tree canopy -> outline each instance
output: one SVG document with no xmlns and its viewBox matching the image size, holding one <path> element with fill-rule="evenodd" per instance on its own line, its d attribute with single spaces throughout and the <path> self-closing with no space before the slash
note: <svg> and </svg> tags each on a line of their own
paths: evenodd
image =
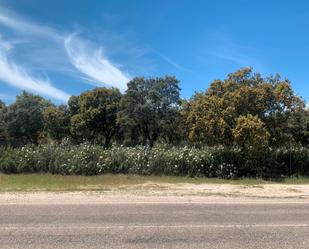
<svg viewBox="0 0 309 249">
<path fill-rule="evenodd" d="M 59 107 L 51 105 L 43 110 L 44 129 L 50 136 L 50 137 L 60 143 L 62 139 L 68 136 L 69 136 L 69 127 L 70 117 L 66 106 L 62 105 L 58 106 Z"/>
<path fill-rule="evenodd" d="M 75 143 L 79 143 L 85 140 L 100 144 L 107 147 L 114 143 L 132 146 L 141 144 L 152 146 L 156 143 L 162 142 L 175 145 L 185 144 L 194 145 L 207 145 L 212 146 L 219 145 L 240 147 L 244 149 L 253 148 L 260 150 L 266 147 L 274 147 L 296 145 L 309 146 L 309 112 L 303 100 L 295 94 L 288 79 L 281 79 L 279 75 L 263 77 L 258 73 L 254 73 L 251 68 L 244 68 L 228 75 L 225 79 L 213 81 L 204 92 L 197 92 L 189 100 L 181 99 L 179 81 L 172 76 L 146 78 L 142 77 L 135 78 L 128 82 L 126 92 L 122 93 L 116 88 L 99 87 L 71 97 L 66 105 L 57 106 L 39 96 L 24 91 L 17 97 L 15 102 L 7 105 L 0 101 L 0 145 L 20 146 L 29 143 L 36 144 L 50 141 L 61 142 L 66 136 Z"/>
<path fill-rule="evenodd" d="M 120 101 L 122 96 L 119 90 L 114 88 L 109 89 L 107 88 L 97 88 L 83 93 L 77 97 L 72 97 L 69 103 L 69 107 L 71 111 L 72 115 L 70 120 L 71 126 L 71 132 L 78 137 L 82 137 L 104 143 L 105 146 L 109 146 L 111 140 L 118 130 L 117 115 L 119 108 Z"/>
<path fill-rule="evenodd" d="M 44 126 L 43 116 L 42 113 L 44 109 L 51 105 L 51 103 L 40 96 L 36 95 L 23 91 L 20 95 L 16 97 L 16 101 L 12 104 L 8 106 L 3 109 L 2 114 L 4 125 L 4 133 L 5 133 L 7 142 L 12 145 L 23 145 L 27 143 L 32 143 L 37 144 L 40 134 L 43 130 Z"/>
<path fill-rule="evenodd" d="M 180 89 L 178 84 L 178 80 L 174 77 L 167 76 L 163 78 L 151 78 L 147 79 L 143 78 L 135 78 L 128 83 L 128 88 L 121 101 L 121 109 L 118 115 L 118 120 L 124 132 L 124 136 L 127 138 L 137 140 L 136 142 L 140 142 L 152 146 L 155 141 L 161 136 L 166 138 L 166 136 L 177 118 L 179 105 L 180 105 Z"/>
<path fill-rule="evenodd" d="M 237 140 L 233 134 L 233 130 L 243 122 L 249 119 L 258 126 L 264 127 L 269 134 L 269 139 L 270 145 L 275 146 L 279 145 L 288 139 L 292 139 L 294 144 L 301 141 L 300 135 L 287 128 L 295 122 L 299 125 L 302 125 L 296 120 L 297 113 L 303 110 L 305 106 L 303 100 L 294 93 L 288 80 L 282 80 L 279 75 L 263 78 L 259 73 L 253 73 L 251 68 L 245 68 L 228 75 L 227 79 L 214 81 L 204 93 L 196 93 L 189 102 L 187 110 L 184 114 L 185 120 L 189 127 L 189 138 L 193 141 L 202 141 L 210 145 L 221 144 L 230 145 Z"/>
</svg>

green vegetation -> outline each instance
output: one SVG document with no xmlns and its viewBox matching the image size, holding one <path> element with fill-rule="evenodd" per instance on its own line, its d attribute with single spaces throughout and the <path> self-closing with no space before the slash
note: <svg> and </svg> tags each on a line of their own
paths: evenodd
<svg viewBox="0 0 309 249">
<path fill-rule="evenodd" d="M 279 76 L 264 78 L 259 74 L 253 74 L 251 69 L 246 68 L 229 75 L 224 81 L 218 80 L 213 82 L 205 93 L 198 93 L 193 96 L 183 114 L 189 129 L 188 136 L 193 141 L 199 141 L 209 145 L 237 145 L 246 149 L 252 147 L 258 149 L 269 146 L 275 147 L 284 145 L 299 144 L 304 146 L 308 145 L 308 112 L 305 108 L 304 101 L 294 93 L 288 80 L 281 80 Z M 256 147 L 256 143 L 259 143 L 259 148 Z"/>
<path fill-rule="evenodd" d="M 110 89 L 102 88 L 97 88 L 93 90 L 83 93 L 77 98 L 77 102 L 74 104 L 74 108 L 71 107 L 73 101 L 69 102 L 69 106 L 71 111 L 70 129 L 74 137 L 81 140 L 83 139 L 94 140 L 94 139 L 104 144 L 105 148 L 106 147 L 110 146 L 111 139 L 113 138 L 117 131 L 119 127 L 117 120 L 117 115 L 119 108 L 121 97 L 119 90 L 114 88 Z M 75 108 L 77 104 L 78 108 Z"/>
<path fill-rule="evenodd" d="M 203 184 L 233 184 L 252 185 L 276 183 L 278 182 L 269 182 L 258 179 L 247 179 L 247 178 L 236 180 L 226 180 L 214 178 L 196 178 L 184 177 L 162 176 L 149 176 L 127 175 L 113 175 L 109 174 L 97 176 L 66 176 L 47 174 L 0 174 L 0 191 L 74 191 L 83 190 L 96 191 L 94 190 L 101 191 L 108 190 L 116 188 L 148 183 L 168 183 L 175 184 L 180 183 Z M 291 184 L 309 184 L 309 178 L 289 178 L 283 179 L 278 183 Z"/>
<path fill-rule="evenodd" d="M 207 177 L 216 177 L 226 179 L 232 179 L 246 177 L 257 177 L 267 179 L 276 179 L 284 177 L 288 175 L 304 176 L 309 175 L 309 150 L 302 147 L 267 149 L 258 154 L 254 151 L 244 151 L 236 147 L 217 146 L 196 148 L 192 147 L 173 147 L 166 145 L 157 145 L 151 148 L 140 146 L 131 147 L 115 146 L 107 148 L 89 143 L 74 145 L 67 141 L 60 144 L 34 145 L 30 145 L 19 148 L 2 148 L 0 151 L 0 171 L 6 173 L 35 173 L 40 172 L 67 175 L 80 175 L 119 174 L 159 175 L 176 176 Z"/>
<path fill-rule="evenodd" d="M 0 100 L 0 173 L 32 173 L 41 172 L 68 175 L 94 175 L 111 173 L 126 174 L 184 176 L 199 177 L 217 177 L 227 179 L 247 177 L 270 179 L 279 179 L 288 176 L 309 176 L 309 112 L 301 98 L 294 93 L 289 81 L 278 76 L 263 77 L 249 68 L 245 68 L 228 75 L 225 80 L 214 80 L 205 92 L 196 93 L 190 100 L 181 99 L 179 82 L 175 77 L 135 78 L 129 82 L 127 91 L 123 94 L 117 89 L 97 88 L 71 97 L 67 105 L 57 106 L 39 96 L 24 92 L 16 98 L 15 102 L 7 106 Z"/>
</svg>

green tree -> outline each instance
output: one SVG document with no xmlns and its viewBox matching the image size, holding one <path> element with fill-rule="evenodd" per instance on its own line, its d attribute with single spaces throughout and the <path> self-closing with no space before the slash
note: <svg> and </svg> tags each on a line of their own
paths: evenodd
<svg viewBox="0 0 309 249">
<path fill-rule="evenodd" d="M 69 102 L 69 111 L 72 115 L 70 121 L 70 131 L 76 136 L 86 138 L 92 140 L 96 140 L 100 142 L 104 142 L 104 146 L 109 146 L 112 138 L 113 138 L 118 130 L 117 117 L 120 101 L 122 96 L 118 89 L 112 88 L 111 89 L 105 88 L 97 88 L 90 91 L 84 92 L 79 97 L 72 96 Z"/>
<path fill-rule="evenodd" d="M 225 111 L 223 104 L 223 100 L 216 96 L 206 96 L 198 92 L 189 102 L 186 109 L 183 113 L 183 116 L 187 123 L 190 129 L 188 130 L 189 139 L 193 141 L 200 141 L 209 145 L 224 144 L 232 140 L 229 139 L 231 131 L 230 127 L 227 122 L 224 115 Z"/>
<path fill-rule="evenodd" d="M 146 79 L 141 77 L 139 78 L 135 78 L 128 83 L 128 88 L 121 102 L 121 110 L 118 116 L 118 121 L 127 140 L 132 144 L 140 142 L 152 146 L 154 143 L 160 136 L 166 140 L 174 139 L 165 135 L 169 134 L 172 135 L 172 130 L 179 116 L 179 108 L 180 100 L 178 80 L 174 77 L 166 76 L 167 77 L 150 78 Z"/>
<path fill-rule="evenodd" d="M 5 108 L 5 104 L 1 99 L 0 101 L 0 110 L 4 108 Z"/>
<path fill-rule="evenodd" d="M 55 106 L 50 106 L 43 110 L 43 114 L 44 126 L 45 130 L 51 138 L 57 141 L 57 142 L 61 142 L 62 139 L 69 136 L 70 135 L 69 128 L 69 124 L 70 118 L 69 113 L 66 106 L 62 105 L 61 105 L 57 107 Z"/>
<path fill-rule="evenodd" d="M 78 112 L 80 107 L 79 102 L 79 96 L 71 96 L 68 101 L 68 111 L 70 116 L 76 115 Z"/>
<path fill-rule="evenodd" d="M 255 116 L 249 114 L 244 116 L 243 115 L 239 116 L 236 120 L 236 126 L 232 131 L 234 143 L 241 148 L 242 152 L 242 159 L 243 161 L 241 166 L 239 169 L 239 173 L 242 175 L 261 177 L 263 174 L 265 169 L 268 169 L 263 164 L 265 161 L 265 157 L 269 143 L 270 134 L 267 130 L 265 125 L 261 119 L 257 115 Z"/>
<path fill-rule="evenodd" d="M 308 110 L 301 108 L 299 108 L 294 110 L 294 111 L 287 114 L 288 118 L 286 123 L 287 131 L 291 138 L 290 141 L 299 145 L 306 146 L 308 145 L 309 141 L 309 114 Z"/>
<path fill-rule="evenodd" d="M 5 118 L 4 113 L 5 115 L 6 107 L 4 102 L 0 100 L 0 145 L 5 145 L 6 143 L 6 125 L 4 120 Z"/>
<path fill-rule="evenodd" d="M 221 144 L 230 145 L 233 140 L 232 135 L 232 130 L 236 127 L 238 117 L 250 115 L 256 116 L 264 123 L 266 128 L 270 135 L 270 145 L 275 146 L 282 145 L 288 138 L 297 139 L 297 136 L 292 136 L 291 131 L 287 125 L 289 118 L 295 111 L 304 109 L 304 102 L 294 93 L 288 80 L 281 80 L 279 75 L 263 78 L 259 73 L 253 73 L 251 68 L 245 68 L 230 74 L 224 81 L 218 80 L 214 81 L 205 93 L 198 93 L 193 97 L 189 103 L 189 107 L 184 114 L 185 119 L 189 127 L 189 137 L 194 141 L 205 141 L 208 145 Z"/>
<path fill-rule="evenodd" d="M 305 139 L 304 145 L 307 146 L 309 145 L 309 110 L 307 106 L 306 110 L 305 115 Z"/>
<path fill-rule="evenodd" d="M 236 126 L 232 131 L 233 139 L 236 144 L 242 148 L 247 149 L 253 149 L 258 151 L 267 147 L 269 142 L 270 135 L 265 126 L 262 120 L 257 116 L 253 116 L 249 114 L 245 116 L 239 116 L 236 121 Z"/>
<path fill-rule="evenodd" d="M 12 104 L 7 107 L 4 114 L 5 130 L 10 144 L 18 146 L 23 145 L 29 143 L 37 144 L 40 133 L 43 131 L 44 124 L 43 123 L 43 117 L 42 113 L 45 108 L 51 105 L 51 103 L 40 96 L 36 95 L 23 91 L 20 95 L 16 97 L 16 101 Z"/>
</svg>

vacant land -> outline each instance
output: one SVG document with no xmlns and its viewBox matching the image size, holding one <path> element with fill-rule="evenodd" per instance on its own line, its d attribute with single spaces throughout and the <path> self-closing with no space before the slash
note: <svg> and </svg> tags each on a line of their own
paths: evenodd
<svg viewBox="0 0 309 249">
<path fill-rule="evenodd" d="M 125 175 L 78 176 L 65 176 L 45 174 L 11 175 L 0 174 L 0 184 L 1 198 L 7 197 L 9 200 L 11 197 L 22 196 L 25 192 L 30 192 L 39 199 L 49 198 L 62 199 L 66 199 L 68 190 L 71 192 L 68 198 L 75 199 L 85 198 L 85 194 L 89 199 L 100 197 L 105 198 L 118 196 L 120 200 L 125 196 L 130 198 L 139 197 L 154 197 L 158 198 L 165 197 L 197 197 L 201 198 L 216 197 L 263 198 L 286 198 L 309 199 L 309 179 L 305 178 L 293 179 L 286 179 L 280 182 L 269 182 L 258 179 L 225 180 L 219 179 L 176 177 L 143 176 Z"/>
<path fill-rule="evenodd" d="M 0 191 L 20 191 L 18 190 L 27 191 L 39 190 L 50 191 L 58 191 L 93 190 L 108 190 L 111 188 L 125 186 L 140 185 L 152 183 L 155 184 L 193 184 L 197 185 L 206 184 L 221 184 L 242 185 L 246 185 L 250 186 L 268 184 L 277 185 L 281 184 L 294 185 L 298 185 L 309 184 L 309 178 L 286 178 L 279 181 L 265 181 L 261 179 L 250 179 L 246 178 L 234 180 L 221 179 L 217 178 L 198 178 L 186 177 L 164 176 L 149 176 L 127 175 L 113 175 L 109 174 L 96 176 L 69 176 L 46 174 L 0 174 Z"/>
<path fill-rule="evenodd" d="M 199 178 L 138 176 L 126 175 L 106 175 L 89 177 L 81 176 L 64 176 L 44 174 L 30 174 L 28 175 L 0 175 L 0 240 L 1 248 L 9 249 L 42 248 L 46 249 L 63 248 L 133 248 L 204 248 L 239 249 L 276 248 L 289 249 L 296 248 L 303 249 L 308 248 L 308 228 L 309 186 L 308 179 L 289 179 L 278 183 L 252 179 L 230 180 Z"/>
<path fill-rule="evenodd" d="M 35 190 L 56 191 L 58 190 L 63 191 L 88 190 L 108 190 L 115 187 L 139 185 L 150 183 L 163 184 L 177 184 L 181 183 L 196 184 L 242 184 L 251 185 L 267 183 L 261 180 L 250 179 L 234 180 L 226 180 L 214 178 L 192 178 L 188 177 L 148 176 L 126 175 L 115 175 L 85 176 L 68 176 L 45 174 L 0 174 L 0 191 L 12 191 L 27 190 L 31 191 Z M 309 179 L 296 181 L 300 183 L 306 182 L 309 183 Z"/>
</svg>

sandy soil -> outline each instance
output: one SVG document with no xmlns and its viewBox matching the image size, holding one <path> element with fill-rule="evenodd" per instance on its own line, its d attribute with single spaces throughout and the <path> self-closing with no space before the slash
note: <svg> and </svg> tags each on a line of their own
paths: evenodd
<svg viewBox="0 0 309 249">
<path fill-rule="evenodd" d="M 66 204 L 109 203 L 126 203 L 130 202 L 139 203 L 143 203 L 147 202 L 152 203 L 190 202 L 194 203 L 207 202 L 221 203 L 242 202 L 250 203 L 251 202 L 309 202 L 309 185 L 295 185 L 273 184 L 249 185 L 215 184 L 177 184 L 157 183 L 147 182 L 149 183 L 135 185 L 115 187 L 105 191 L 85 191 L 63 192 L 44 192 L 40 191 L 34 192 L 4 192 L 0 193 L 0 204 L 13 204 L 17 203 L 30 204 L 38 203 L 55 204 L 61 203 Z"/>
</svg>

